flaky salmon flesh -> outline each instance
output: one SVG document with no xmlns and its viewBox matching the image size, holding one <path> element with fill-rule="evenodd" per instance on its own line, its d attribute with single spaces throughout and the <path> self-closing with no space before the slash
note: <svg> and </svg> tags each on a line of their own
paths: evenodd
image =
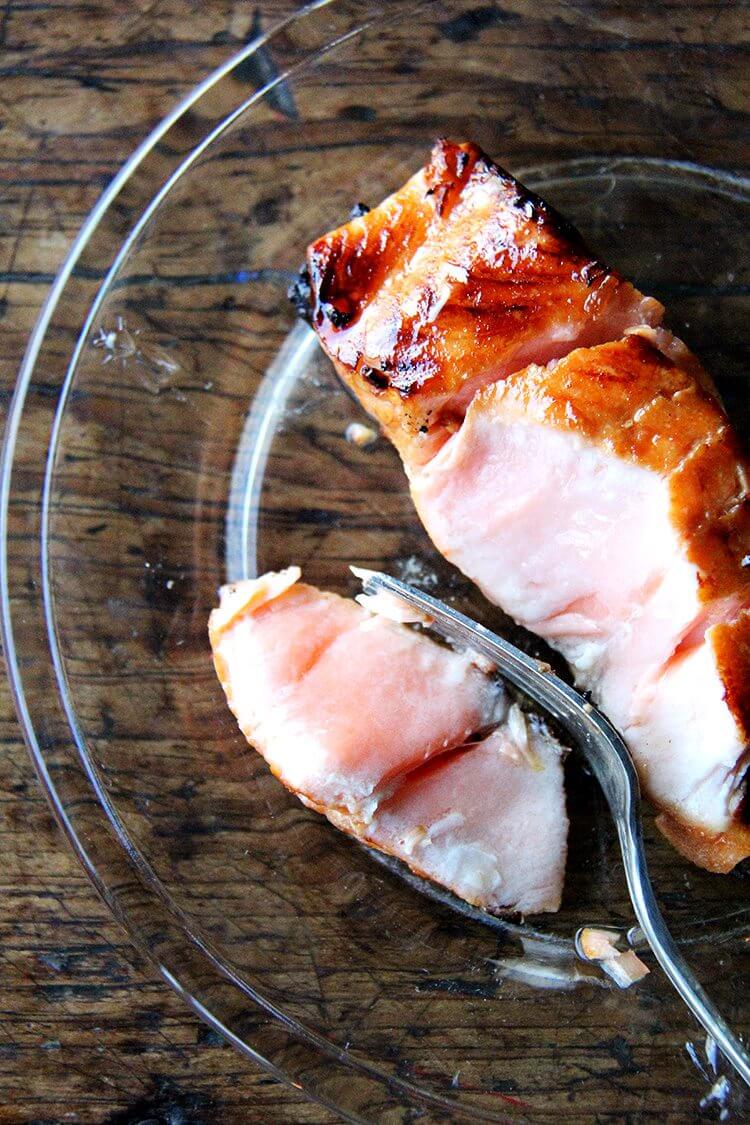
<svg viewBox="0 0 750 1125">
<path fill-rule="evenodd" d="M 300 583 L 298 567 L 223 588 L 219 607 L 210 615 L 209 632 L 217 674 L 243 734 L 266 760 L 272 771 L 303 802 L 358 839 L 405 862 L 413 870 L 484 910 L 529 913 L 557 910 L 562 893 L 568 832 L 560 746 L 540 722 L 510 703 L 500 684 L 475 667 L 471 658 L 345 598 Z"/>
<path fill-rule="evenodd" d="M 565 654 L 576 678 L 624 734 L 664 834 L 689 858 L 708 869 L 725 872 L 750 854 L 750 832 L 745 816 L 750 720 L 750 467 L 709 377 L 683 343 L 662 326 L 664 308 L 590 254 L 577 231 L 471 144 L 437 144 L 429 163 L 381 205 L 315 241 L 307 250 L 312 325 L 338 373 L 400 451 L 420 518 L 438 549 L 511 616 Z"/>
</svg>

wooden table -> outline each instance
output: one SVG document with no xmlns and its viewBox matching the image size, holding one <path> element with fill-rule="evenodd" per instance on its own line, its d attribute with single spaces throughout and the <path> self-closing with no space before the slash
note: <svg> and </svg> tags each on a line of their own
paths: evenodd
<svg viewBox="0 0 750 1125">
<path fill-rule="evenodd" d="M 2 683 L 0 718 L 0 857 L 0 929 L 3 1001 L 0 1007 L 0 1122 L 222 1123 L 229 1122 L 328 1122 L 330 1116 L 259 1071 L 195 1019 L 136 952 L 96 895 L 54 825 L 20 737 L 7 689 Z M 29 0 L 6 0 L 1 6 L 0 117 L 0 317 L 4 346 L 0 351 L 0 393 L 6 406 L 26 339 L 47 289 L 71 241 L 102 190 L 129 153 L 182 94 L 262 28 L 294 9 L 293 0 L 266 0 L 261 12 L 234 0 Z M 622 1123 L 660 1119 L 648 1105 L 672 1090 L 659 1091 L 639 1063 L 624 1040 L 615 1037 L 595 1047 L 640 1100 L 633 1114 L 624 1111 L 617 1086 L 607 1107 L 598 1106 L 584 1119 Z M 742 28 L 740 5 L 716 5 L 717 14 L 707 12 L 705 16 L 722 51 L 720 73 L 732 95 Z M 677 1063 L 670 1084 L 683 1082 L 684 1059 L 679 1063 L 681 1024 L 673 1036 L 662 1027 L 662 1046 Z M 478 1 L 474 19 L 481 27 L 499 22 L 501 9 Z M 443 38 L 458 45 L 470 34 L 461 21 L 445 23 Z M 706 161 L 726 145 L 726 135 L 707 133 Z M 361 105 L 344 106 L 352 119 L 367 123 Z M 585 126 L 591 105 L 581 102 L 577 127 Z M 561 1120 L 583 1120 L 571 1102 Z M 671 156 L 684 156 L 677 133 Z M 695 1119 L 691 1116 L 669 1116 L 672 1122 Z M 620 68 L 630 87 L 630 69 Z"/>
<path fill-rule="evenodd" d="M 2 1002 L 0 1009 L 0 1122 L 323 1122 L 331 1119 L 292 1090 L 259 1073 L 198 1021 L 137 956 L 124 932 L 114 923 L 53 823 L 21 738 L 4 678 L 0 690 L 0 856 L 0 922 Z M 24 345 L 47 288 L 81 222 L 125 157 L 182 94 L 248 38 L 253 24 L 253 6 L 231 0 L 101 0 L 95 5 L 76 0 L 7 0 L 0 13 L 2 84 L 0 88 L 0 323 L 4 345 L 0 353 L 0 396 L 5 411 Z M 289 0 L 266 0 L 261 19 L 264 27 L 296 6 Z M 126 95 L 129 113 L 123 125 L 122 104 Z"/>
</svg>

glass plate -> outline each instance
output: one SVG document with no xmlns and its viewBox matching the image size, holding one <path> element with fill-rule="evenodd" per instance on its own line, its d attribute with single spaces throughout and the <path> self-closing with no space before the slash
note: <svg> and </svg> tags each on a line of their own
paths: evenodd
<svg viewBox="0 0 750 1125">
<path fill-rule="evenodd" d="M 221 582 L 297 561 L 309 582 L 352 594 L 351 561 L 382 567 L 437 593 L 522 643 L 532 645 L 435 553 L 414 515 L 397 455 L 383 439 L 363 449 L 345 440 L 348 423 L 364 419 L 284 296 L 309 240 L 344 219 L 355 201 L 376 203 L 422 163 L 436 135 L 474 139 L 579 225 L 596 250 L 668 305 L 670 323 L 708 363 L 741 430 L 750 425 L 743 347 L 748 331 L 746 148 L 742 140 L 737 8 L 634 10 L 603 4 L 333 3 L 307 8 L 211 75 L 148 139 L 102 196 L 52 290 L 29 348 L 9 417 L 3 467 L 4 640 L 19 716 L 49 800 L 96 887 L 169 983 L 243 1052 L 348 1120 L 663 1120 L 746 1110 L 736 1083 L 714 1085 L 723 1070 L 655 967 L 640 986 L 623 993 L 574 958 L 571 938 L 582 923 L 632 924 L 614 834 L 595 786 L 573 754 L 568 763 L 571 843 L 564 906 L 556 917 L 486 921 L 363 849 L 294 801 L 239 736 L 212 671 L 205 624 Z M 690 867 L 667 846 L 649 821 L 645 830 L 660 899 L 695 965 L 739 1031 L 748 1028 L 747 959 L 750 901 L 745 871 L 719 878 Z"/>
</svg>

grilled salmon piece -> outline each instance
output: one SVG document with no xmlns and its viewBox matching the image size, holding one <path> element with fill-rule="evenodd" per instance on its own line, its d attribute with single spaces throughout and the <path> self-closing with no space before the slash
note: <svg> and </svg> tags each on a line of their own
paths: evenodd
<svg viewBox="0 0 750 1125">
<path fill-rule="evenodd" d="M 750 831 L 742 819 L 750 726 L 750 507 L 748 492 L 749 466 L 716 396 L 639 333 L 617 342 L 575 351 L 555 364 L 528 367 L 476 395 L 461 426 L 429 464 L 411 472 L 412 493 L 423 523 L 440 550 L 518 621 L 564 653 L 580 686 L 589 689 L 624 735 L 636 761 L 646 793 L 663 813 L 662 827 L 686 855 L 712 870 L 726 870 L 750 853 Z"/>
<path fill-rule="evenodd" d="M 317 240 L 307 250 L 307 264 L 312 294 L 312 323 L 338 372 L 394 442 L 407 463 L 417 464 L 429 459 L 459 423 L 476 390 L 533 362 L 544 363 L 577 347 L 617 339 L 632 325 L 659 325 L 664 309 L 590 254 L 576 230 L 546 204 L 487 158 L 475 144 L 439 141 L 429 163 L 381 205 Z"/>
<path fill-rule="evenodd" d="M 750 547 L 746 462 L 710 379 L 682 342 L 661 326 L 663 308 L 592 257 L 574 229 L 470 144 L 438 143 L 429 164 L 378 208 L 314 242 L 308 251 L 313 325 L 335 368 L 400 451 L 422 521 L 439 549 L 480 586 L 488 597 L 566 654 L 581 686 L 587 687 L 627 737 L 647 793 L 661 811 L 660 826 L 685 855 L 709 869 L 725 871 L 750 854 L 750 832 L 744 813 L 750 720 Z"/>
<path fill-rule="evenodd" d="M 223 589 L 219 608 L 211 614 L 209 632 L 217 673 L 243 733 L 265 758 L 275 775 L 309 806 L 326 815 L 337 826 L 385 852 L 476 905 L 493 910 L 557 910 L 562 892 L 567 836 L 560 747 L 537 722 L 509 708 L 502 687 L 477 669 L 468 658 L 353 602 L 300 583 L 297 567 Z M 485 737 L 475 735 L 490 726 L 494 731 Z"/>
</svg>

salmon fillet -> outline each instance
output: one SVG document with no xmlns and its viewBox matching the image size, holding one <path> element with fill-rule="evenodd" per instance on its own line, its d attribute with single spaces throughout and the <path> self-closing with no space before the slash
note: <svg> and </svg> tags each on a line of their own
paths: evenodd
<svg viewBox="0 0 750 1125">
<path fill-rule="evenodd" d="M 694 863 L 723 872 L 750 854 L 750 831 L 744 819 L 750 716 L 750 510 L 747 462 L 709 378 L 682 343 L 660 326 L 662 307 L 588 255 L 579 235 L 472 146 L 440 143 L 427 167 L 377 209 L 315 242 L 308 251 L 313 324 L 336 369 L 402 454 L 419 515 L 436 546 L 497 604 L 566 655 L 576 678 L 623 732 L 665 834 Z M 331 301 L 348 315 L 337 325 L 328 313 Z M 385 373 L 379 383 L 367 375 L 370 369 Z"/>
<path fill-rule="evenodd" d="M 416 872 L 443 885 L 473 904 L 493 911 L 554 911 L 559 907 L 564 875 L 567 831 L 560 747 L 537 720 L 524 718 L 516 705 L 510 706 L 501 686 L 475 667 L 467 657 L 353 602 L 300 583 L 297 567 L 222 589 L 220 605 L 210 616 L 209 632 L 217 673 L 243 734 L 264 757 L 275 775 L 304 802 L 355 837 L 404 861 Z"/>
</svg>

